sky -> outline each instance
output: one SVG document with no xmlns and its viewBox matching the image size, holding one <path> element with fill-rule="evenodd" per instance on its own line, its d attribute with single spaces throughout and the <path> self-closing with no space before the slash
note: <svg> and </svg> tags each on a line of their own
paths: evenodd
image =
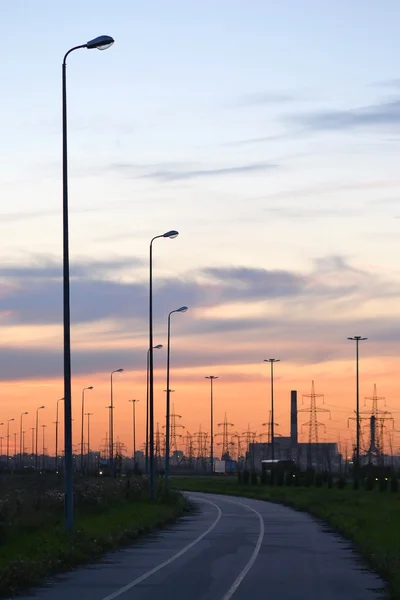
<svg viewBox="0 0 400 600">
<path fill-rule="evenodd" d="M 347 423 L 355 405 L 355 346 L 346 337 L 360 335 L 368 338 L 360 347 L 360 393 L 363 406 L 376 384 L 400 431 L 398 388 L 399 315 L 399 228 L 400 74 L 398 66 L 400 5 L 394 0 L 379 4 L 371 0 L 235 1 L 91 1 L 14 0 L 0 4 L 3 39 L 0 165 L 0 358 L 1 400 L 0 423 L 15 417 L 11 432 L 18 432 L 20 414 L 26 410 L 25 431 L 34 426 L 35 409 L 45 403 L 39 422 L 46 425 L 46 448 L 53 451 L 56 400 L 63 396 L 62 321 L 61 63 L 66 50 L 102 34 L 112 35 L 116 43 L 106 52 L 79 50 L 68 57 L 68 120 L 74 444 L 79 441 L 81 392 L 85 386 L 95 386 L 86 396 L 87 410 L 93 413 L 91 439 L 94 450 L 104 443 L 107 429 L 111 370 L 125 368 L 114 380 L 116 437 L 132 452 L 131 398 L 137 399 L 137 446 L 144 442 L 145 384 L 148 320 L 148 252 L 151 238 L 173 228 L 181 233 L 176 240 L 160 239 L 154 243 L 155 343 L 165 344 L 155 357 L 156 422 L 164 426 L 167 314 L 183 304 L 190 310 L 172 317 L 171 378 L 173 408 L 188 432 L 209 431 L 209 374 L 215 374 L 215 421 L 220 424 L 226 414 L 233 431 L 266 431 L 270 405 L 269 357 L 280 358 L 274 372 L 277 433 L 288 434 L 290 389 L 298 389 L 300 405 L 313 380 L 331 414 L 321 415 L 320 439 L 351 444 L 355 421 Z M 400 434 L 393 432 L 394 445 L 400 448 Z M 307 440 L 307 427 L 302 427 L 302 439 Z"/>
</svg>

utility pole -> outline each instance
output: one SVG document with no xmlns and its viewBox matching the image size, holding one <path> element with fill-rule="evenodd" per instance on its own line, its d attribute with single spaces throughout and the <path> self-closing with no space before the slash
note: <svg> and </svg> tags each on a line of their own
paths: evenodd
<svg viewBox="0 0 400 600">
<path fill-rule="evenodd" d="M 210 442 L 210 460 L 211 476 L 214 472 L 214 445 L 213 447 L 214 439 L 214 433 L 213 402 L 213 381 L 219 377 L 212 375 L 210 376 L 206 376 L 205 378 L 210 380 L 210 423 L 211 427 Z"/>
</svg>

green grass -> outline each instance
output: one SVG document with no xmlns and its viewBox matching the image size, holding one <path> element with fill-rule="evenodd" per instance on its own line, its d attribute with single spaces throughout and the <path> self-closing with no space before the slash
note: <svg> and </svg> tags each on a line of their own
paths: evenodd
<svg viewBox="0 0 400 600">
<path fill-rule="evenodd" d="M 366 560 L 371 567 L 389 583 L 390 594 L 393 600 L 400 600 L 400 494 L 390 492 L 354 490 L 350 486 L 342 490 L 336 488 L 296 487 L 282 487 L 239 485 L 234 477 L 216 477 L 214 478 L 178 478 L 174 480 L 175 487 L 181 490 L 236 495 L 281 503 L 299 510 L 306 511 L 330 524 L 331 526 L 353 542 L 356 549 Z"/>
<path fill-rule="evenodd" d="M 61 524 L 56 527 L 45 528 L 40 532 L 36 530 L 10 537 L 5 544 L 0 547 L 0 597 L 8 596 L 22 588 L 39 584 L 47 575 L 68 570 L 74 566 L 92 561 L 108 551 L 118 548 L 142 535 L 177 519 L 187 507 L 182 496 L 178 495 L 169 503 L 121 502 L 99 514 L 76 514 L 75 531 L 69 535 Z"/>
</svg>

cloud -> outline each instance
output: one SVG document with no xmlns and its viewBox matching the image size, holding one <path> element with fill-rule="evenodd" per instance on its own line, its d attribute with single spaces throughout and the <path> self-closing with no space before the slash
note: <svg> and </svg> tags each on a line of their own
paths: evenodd
<svg viewBox="0 0 400 600">
<path fill-rule="evenodd" d="M 251 173 L 262 172 L 278 168 L 277 164 L 261 162 L 263 163 L 254 163 L 248 164 L 214 168 L 192 168 L 187 165 L 185 166 L 178 164 L 174 166 L 166 164 L 147 166 L 141 166 L 131 165 L 127 163 L 115 163 L 109 167 L 110 169 L 121 173 L 128 177 L 144 179 L 152 179 L 157 181 L 166 183 L 175 181 L 236 175 Z"/>
<path fill-rule="evenodd" d="M 286 116 L 285 121 L 297 124 L 303 127 L 307 130 L 319 131 L 336 130 L 347 130 L 365 128 L 369 128 L 394 127 L 400 125 L 400 99 L 389 102 L 376 104 L 349 110 L 338 110 L 316 111 L 312 113 L 304 113 Z"/>
<path fill-rule="evenodd" d="M 398 289 L 396 282 L 386 281 L 380 273 L 354 267 L 344 256 L 329 256 L 316 260 L 310 271 L 302 273 L 288 270 L 272 270 L 239 266 L 205 268 L 188 274 L 181 278 L 158 280 L 154 291 L 155 333 L 158 343 L 164 343 L 165 337 L 167 308 L 187 304 L 190 310 L 185 317 L 174 322 L 174 363 L 178 367 L 205 367 L 212 364 L 227 365 L 254 364 L 269 347 L 285 354 L 285 360 L 305 364 L 337 359 L 346 355 L 345 340 L 347 336 L 360 332 L 383 346 L 388 344 L 388 354 L 400 339 L 400 328 L 393 325 L 392 312 L 381 301 L 397 299 Z M 108 263 L 87 262 L 79 266 L 79 276 L 73 277 L 71 288 L 72 312 L 72 326 L 77 328 L 73 352 L 74 369 L 77 373 L 102 371 L 112 364 L 120 364 L 128 369 L 142 370 L 144 350 L 147 340 L 147 309 L 148 287 L 147 280 L 131 281 L 112 279 L 115 266 L 127 267 L 128 261 L 122 260 Z M 3 334 L 0 349 L 0 379 L 60 376 L 62 365 L 61 357 L 62 287 L 60 266 L 51 261 L 41 265 L 3 266 L 0 275 L 4 282 L 0 292 L 0 310 L 3 314 L 2 325 L 12 332 L 15 325 L 35 325 L 54 324 L 60 327 L 60 334 L 53 332 L 36 343 L 32 338 L 18 347 L 13 339 L 12 348 Z M 383 308 L 376 317 L 363 317 L 363 307 L 378 300 Z"/>
</svg>

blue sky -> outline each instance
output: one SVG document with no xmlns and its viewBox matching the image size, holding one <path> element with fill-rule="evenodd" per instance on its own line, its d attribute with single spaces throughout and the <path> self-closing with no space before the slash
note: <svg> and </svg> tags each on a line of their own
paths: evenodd
<svg viewBox="0 0 400 600">
<path fill-rule="evenodd" d="M 61 256 L 61 61 L 66 50 L 101 34 L 113 35 L 117 43 L 106 52 L 79 50 L 68 57 L 68 90 L 71 230 L 71 264 L 77 269 L 72 283 L 74 352 L 79 354 L 76 369 L 93 371 L 96 365 L 131 356 L 138 369 L 146 342 L 146 289 L 148 240 L 171 227 L 181 231 L 177 241 L 157 241 L 154 264 L 160 292 L 155 299 L 159 335 L 165 335 L 165 311 L 187 303 L 192 310 L 175 324 L 182 344 L 176 358 L 182 368 L 229 365 L 239 371 L 273 348 L 286 355 L 288 365 L 319 364 L 322 377 L 327 362 L 352 358 L 345 337 L 360 333 L 375 338 L 364 350 L 371 358 L 398 353 L 397 303 L 400 206 L 398 164 L 400 146 L 399 3 L 394 1 L 234 1 L 170 2 L 14 0 L 1 6 L 3 56 L 0 122 L 0 188 L 2 200 L 0 225 L 2 354 L 9 359 L 0 366 L 0 378 L 60 375 L 62 366 L 53 363 L 61 332 L 57 319 L 61 298 L 58 272 Z M 132 330 L 135 356 L 124 338 Z M 99 361 L 99 346 L 107 353 Z"/>
</svg>

